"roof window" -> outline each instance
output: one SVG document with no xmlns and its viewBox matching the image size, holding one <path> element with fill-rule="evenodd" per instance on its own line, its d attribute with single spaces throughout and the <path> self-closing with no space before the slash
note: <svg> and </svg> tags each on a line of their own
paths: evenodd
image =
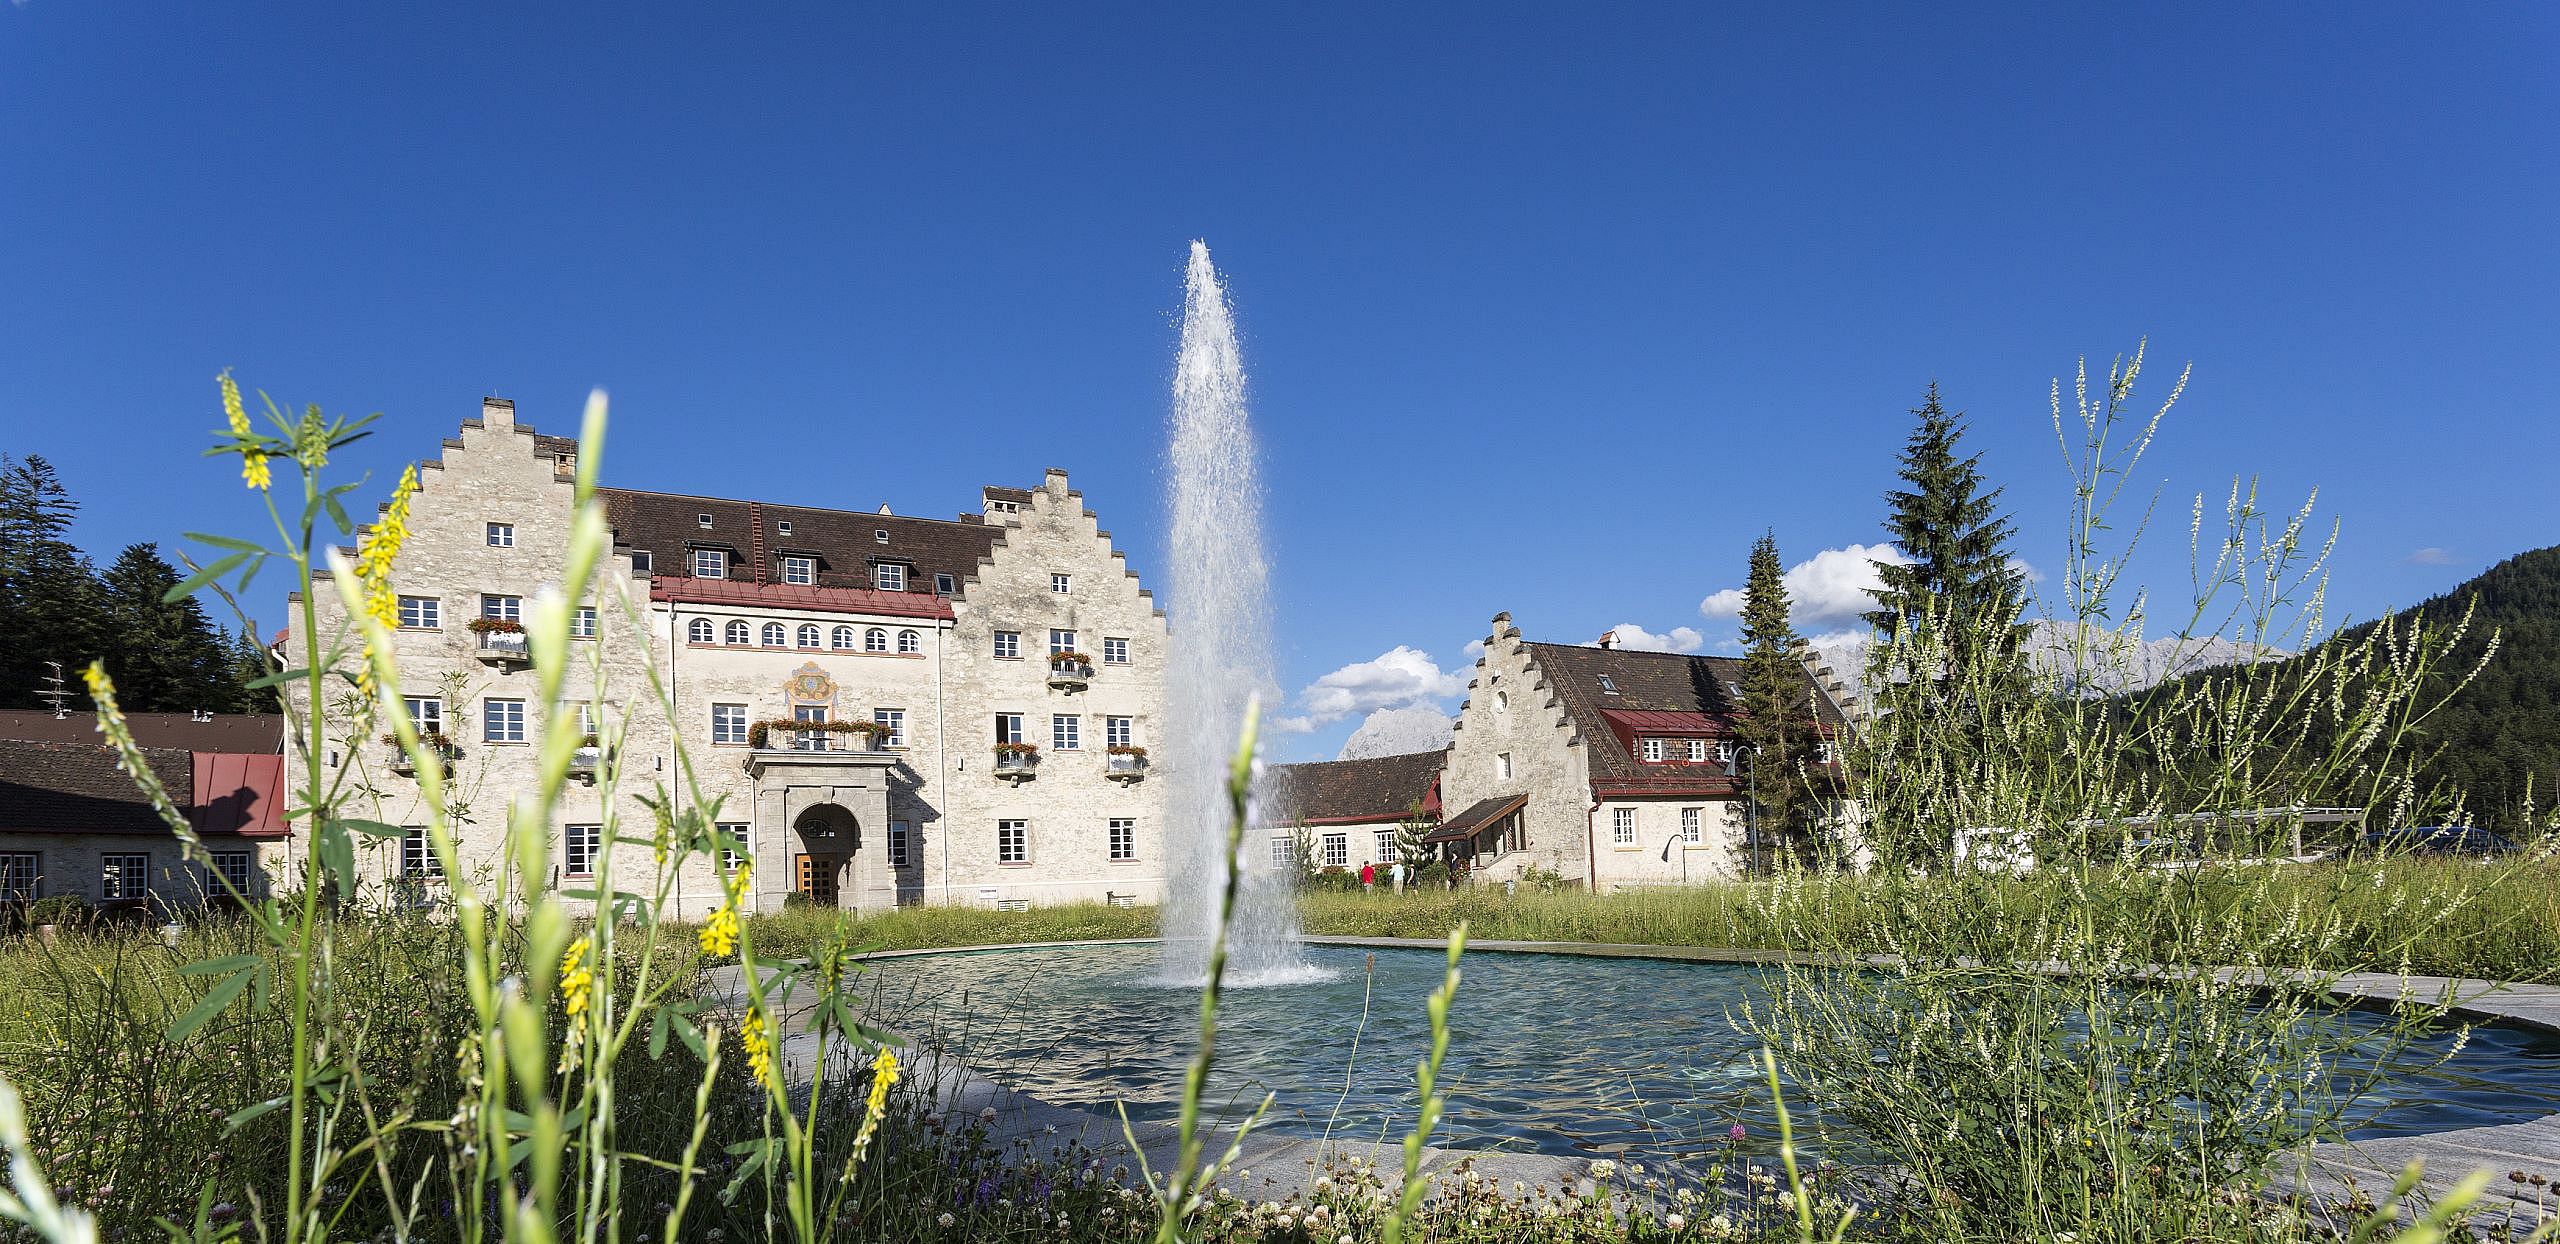
<svg viewBox="0 0 2560 1244">
<path fill-rule="evenodd" d="M 697 514 L 697 526 L 702 529 L 711 529 L 713 525 L 713 515 L 707 512 L 702 512 Z"/>
<path fill-rule="evenodd" d="M 1615 695 L 1619 694 L 1619 690 L 1609 674 L 1603 673 L 1598 676 L 1600 686 L 1604 694 Z"/>
<path fill-rule="evenodd" d="M 793 534 L 793 523 L 789 520 L 778 520 L 776 526 L 777 534 L 784 536 L 789 536 Z"/>
<path fill-rule="evenodd" d="M 890 543 L 890 533 L 885 529 L 877 529 L 875 532 L 875 542 L 884 545 Z"/>
</svg>

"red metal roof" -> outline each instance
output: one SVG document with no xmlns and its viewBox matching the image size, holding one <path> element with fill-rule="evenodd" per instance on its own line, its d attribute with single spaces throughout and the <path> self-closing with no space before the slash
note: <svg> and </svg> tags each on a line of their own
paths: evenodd
<svg viewBox="0 0 2560 1244">
<path fill-rule="evenodd" d="M 926 618 L 948 620 L 956 616 L 949 600 L 926 593 L 705 579 L 671 575 L 655 575 L 650 582 L 653 601 L 766 607 L 868 615 Z"/>
<path fill-rule="evenodd" d="M 198 833 L 282 838 L 291 832 L 284 815 L 285 796 L 284 759 L 281 755 L 192 752 L 192 795 L 185 812 Z"/>
</svg>

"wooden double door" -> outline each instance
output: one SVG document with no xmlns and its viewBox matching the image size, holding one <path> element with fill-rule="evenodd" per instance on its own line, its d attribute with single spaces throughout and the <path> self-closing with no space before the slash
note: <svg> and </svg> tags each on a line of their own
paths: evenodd
<svg viewBox="0 0 2560 1244">
<path fill-rule="evenodd" d="M 844 855 L 827 853 L 800 853 L 794 856 L 794 890 L 814 905 L 831 907 L 840 905 L 840 881 L 845 863 Z"/>
</svg>

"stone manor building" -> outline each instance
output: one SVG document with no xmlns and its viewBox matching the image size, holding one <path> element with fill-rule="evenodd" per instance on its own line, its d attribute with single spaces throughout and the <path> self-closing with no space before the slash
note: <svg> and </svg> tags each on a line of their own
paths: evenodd
<svg viewBox="0 0 2560 1244">
<path fill-rule="evenodd" d="M 424 469 L 395 573 L 401 691 L 414 718 L 449 741 L 466 868 L 494 874 L 508 799 L 534 782 L 534 754 L 548 713 L 575 713 L 597 745 L 583 751 L 550 833 L 555 878 L 574 888 L 614 852 L 617 888 L 636 889 L 653 866 L 648 848 L 608 841 L 607 787 L 622 837 L 648 839 L 654 817 L 640 800 L 663 784 L 680 805 L 694 805 L 748 846 L 758 909 L 779 909 L 792 894 L 816 904 L 876 909 L 919 902 L 1013 907 L 1073 900 L 1154 903 L 1164 882 L 1164 801 L 1145 754 L 1162 712 L 1167 638 L 1163 614 L 1059 469 L 1028 489 L 989 487 L 954 520 L 601 487 L 614 550 L 576 618 L 563 704 L 540 704 L 519 623 L 529 600 L 557 582 L 571 522 L 576 443 L 516 422 L 513 402 L 492 397 Z M 391 826 L 424 824 L 415 777 L 377 728 L 330 759 L 353 766 Z M 376 874 L 431 893 L 439 883 L 420 831 L 380 846 Z M 700 860 L 681 879 L 679 910 L 698 915 L 719 901 L 714 867 Z M 321 593 L 324 641 L 344 624 L 334 592 Z M 659 709 L 652 677 L 673 696 L 673 719 Z"/>
</svg>

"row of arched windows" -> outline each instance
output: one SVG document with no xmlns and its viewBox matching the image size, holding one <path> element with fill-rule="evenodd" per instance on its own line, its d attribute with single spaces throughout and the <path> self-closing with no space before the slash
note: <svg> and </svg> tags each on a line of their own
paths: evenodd
<svg viewBox="0 0 2560 1244">
<path fill-rule="evenodd" d="M 836 651 L 893 652 L 891 632 L 877 627 L 862 630 L 841 624 L 822 636 L 822 628 L 815 624 L 800 624 L 795 634 L 781 622 L 766 622 L 759 633 L 745 620 L 731 620 L 718 629 L 710 618 L 695 618 L 688 623 L 688 642 L 696 644 L 724 643 L 728 646 L 815 649 L 824 645 Z M 899 654 L 921 653 L 921 633 L 912 629 L 902 629 L 895 633 L 894 651 Z"/>
</svg>

